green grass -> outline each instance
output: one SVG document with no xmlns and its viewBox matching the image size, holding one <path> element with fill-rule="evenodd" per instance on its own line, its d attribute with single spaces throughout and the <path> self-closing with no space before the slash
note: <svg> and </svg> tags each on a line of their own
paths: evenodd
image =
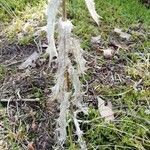
<svg viewBox="0 0 150 150">
<path fill-rule="evenodd" d="M 24 10 L 25 12 L 26 7 L 30 7 L 39 6 L 37 5 L 43 1 L 31 0 L 33 1 L 27 0 L 1 0 L 0 3 L 0 8 L 1 6 L 0 13 L 0 19 L 1 17 L 3 21 L 10 21 L 10 19 L 14 19 L 16 17 L 20 16 L 20 15 Z"/>
<path fill-rule="evenodd" d="M 44 14 L 44 9 L 46 5 L 46 1 L 41 0 L 39 1 L 35 0 L 31 1 L 27 0 L 11 0 L 5 1 L 7 0 L 2 0 L 0 3 L 0 13 L 1 23 L 4 24 L 5 28 L 3 31 L 3 35 L 4 35 L 8 38 L 11 43 L 17 43 L 21 45 L 26 45 L 34 41 L 34 37 L 33 34 L 38 30 L 37 28 L 42 26 L 46 24 L 46 18 Z"/>
<path fill-rule="evenodd" d="M 119 53 L 121 58 L 127 61 L 125 68 L 125 75 L 129 77 L 133 82 L 129 84 L 112 86 L 98 83 L 93 87 L 99 95 L 112 102 L 113 107 L 116 117 L 116 121 L 109 123 L 105 123 L 103 119 L 99 115 L 98 110 L 92 107 L 90 108 L 88 116 L 80 116 L 80 119 L 88 120 L 90 123 L 84 122 L 80 125 L 84 132 L 84 138 L 87 144 L 89 150 L 99 149 L 104 150 L 141 150 L 145 150 L 150 148 L 150 116 L 144 112 L 149 108 L 150 94 L 149 89 L 150 85 L 149 70 L 150 70 L 149 61 L 150 57 L 149 52 L 150 43 L 148 40 L 148 35 L 146 31 L 144 36 L 140 37 L 134 33 L 133 41 L 135 45 L 132 50 L 126 51 L 122 48 Z M 139 23 L 142 23 L 145 30 L 148 30 L 148 26 L 150 25 L 150 10 L 148 9 L 137 0 L 95 0 L 97 10 L 98 14 L 102 17 L 100 26 L 98 27 L 91 18 L 83 0 L 69 0 L 68 7 L 68 17 L 72 19 L 73 24 L 75 25 L 74 32 L 82 40 L 82 47 L 87 50 L 91 49 L 89 42 L 92 36 L 102 35 L 102 37 L 106 42 L 106 46 L 111 32 L 116 27 L 122 28 L 126 31 L 130 28 Z M 40 25 L 45 25 L 45 17 L 42 11 L 45 0 L 37 3 L 37 0 L 32 1 L 22 0 L 8 0 L 9 8 L 6 4 L 6 1 L 3 0 L 6 10 L 2 9 L 0 11 L 0 16 L 3 20 L 3 23 L 7 24 L 6 33 L 10 39 L 12 37 L 17 37 L 19 33 L 22 33 L 22 28 L 27 20 L 33 19 L 38 20 Z M 79 147 L 74 136 L 74 132 L 73 127 L 68 129 L 69 134 L 67 142 L 67 149 L 73 150 L 74 149 L 78 150 Z M 33 25 L 29 26 L 29 32 L 24 35 L 21 43 L 26 44 L 32 41 L 32 35 L 35 31 Z M 134 83 L 136 83 L 142 79 L 141 88 L 137 90 L 134 89 Z M 5 72 L 2 66 L 0 69 L 0 79 L 4 78 Z M 102 62 L 98 65 L 107 64 L 107 61 L 102 58 Z M 37 90 L 34 94 L 40 96 L 41 96 L 42 92 Z M 13 145 L 17 150 L 14 140 L 12 140 Z M 8 24 L 13 20 L 13 25 Z M 90 74 L 86 79 L 91 79 Z M 40 10 L 41 14 L 38 14 Z"/>
<path fill-rule="evenodd" d="M 90 37 L 98 34 L 102 34 L 102 35 L 106 40 L 108 37 L 108 35 L 111 30 L 116 27 L 126 28 L 130 28 L 132 24 L 136 24 L 142 22 L 147 26 L 150 25 L 150 10 L 136 0 L 105 0 L 107 1 L 99 0 L 95 0 L 97 10 L 98 14 L 102 17 L 100 27 L 96 27 L 96 25 L 91 18 L 89 14 L 87 9 L 86 9 L 84 1 L 79 0 L 73 1 L 75 0 L 70 0 L 69 3 L 68 9 L 69 9 L 68 15 L 72 20 L 73 18 L 73 23 L 75 26 L 75 34 L 79 36 L 82 39 L 84 39 L 83 46 L 87 48 L 88 45 L 89 47 L 89 41 Z"/>
<path fill-rule="evenodd" d="M 149 53 L 148 55 L 149 48 L 148 35 L 145 34 L 146 38 L 142 38 L 143 42 L 140 43 L 141 39 L 136 34 L 133 40 L 136 43 L 135 46 L 130 53 L 126 52 L 122 49 L 120 52 L 121 57 L 127 60 L 126 72 L 126 76 L 129 76 L 134 82 L 138 82 L 141 78 L 143 81 L 143 89 L 139 91 L 135 91 L 133 88 L 133 84 L 127 85 L 119 85 L 113 87 L 109 85 L 104 85 L 97 83 L 96 87 L 97 93 L 106 99 L 112 101 L 117 120 L 112 123 L 106 123 L 101 119 L 100 119 L 98 111 L 92 108 L 90 109 L 90 113 L 88 117 L 83 119 L 90 121 L 90 123 L 82 123 L 81 126 L 84 132 L 84 138 L 88 145 L 88 149 L 92 150 L 96 149 L 100 150 L 113 149 L 119 150 L 128 149 L 136 150 L 143 149 L 150 149 L 149 134 L 150 136 L 149 127 L 150 116 L 144 112 L 148 109 L 150 94 L 148 87 L 150 82 L 149 73 L 150 66 L 149 65 Z M 75 24 L 75 34 L 79 36 L 83 41 L 83 47 L 87 49 L 90 47 L 89 42 L 91 37 L 99 34 L 107 41 L 113 29 L 117 27 L 127 30 L 136 24 L 141 23 L 147 28 L 150 24 L 150 11 L 143 5 L 136 0 L 107 0 L 105 1 L 95 0 L 98 13 L 103 17 L 100 27 L 97 27 L 89 15 L 84 3 L 79 0 L 75 1 L 71 0 L 69 7 L 68 5 L 69 11 L 68 16 L 73 19 L 73 23 Z M 144 53 L 144 57 L 139 55 L 139 53 Z M 70 147 L 68 145 L 68 149 L 73 146 L 70 141 Z M 80 149 L 75 144 L 75 149 Z M 103 64 L 108 64 L 104 60 Z"/>
</svg>

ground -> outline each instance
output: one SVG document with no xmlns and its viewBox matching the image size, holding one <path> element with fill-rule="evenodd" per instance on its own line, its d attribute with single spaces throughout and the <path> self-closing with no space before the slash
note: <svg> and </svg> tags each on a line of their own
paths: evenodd
<svg viewBox="0 0 150 150">
<path fill-rule="evenodd" d="M 89 150 L 97 149 L 136 150 L 150 149 L 150 67 L 149 63 L 150 55 L 150 43 L 149 39 L 150 34 L 149 30 L 150 22 L 150 12 L 148 3 L 144 4 L 137 0 L 107 0 L 105 1 L 95 0 L 97 12 L 102 17 L 100 26 L 97 26 L 91 18 L 85 6 L 84 1 L 78 0 L 70 0 L 67 6 L 68 16 L 72 21 L 74 25 L 74 34 L 81 39 L 82 47 L 85 51 L 84 56 L 87 61 L 87 65 L 88 69 L 85 76 L 87 83 L 82 79 L 83 85 L 88 83 L 88 90 L 84 97 L 85 101 L 89 106 L 89 114 L 85 117 L 82 113 L 78 118 L 84 120 L 80 126 L 84 133 L 84 138 L 87 144 Z M 46 25 L 46 17 L 45 15 L 46 1 L 41 0 L 37 2 L 36 0 L 31 1 L 25 0 L 2 0 L 0 3 L 0 15 L 1 19 L 0 30 L 0 97 L 1 100 L 7 99 L 7 102 L 1 102 L 0 107 L 0 149 L 19 150 L 27 149 L 48 150 L 53 148 L 55 141 L 54 131 L 55 129 L 55 121 L 58 116 L 59 111 L 57 102 L 53 101 L 51 102 L 48 97 L 51 93 L 51 87 L 55 84 L 54 81 L 55 68 L 48 68 L 48 59 L 44 54 L 47 42 L 46 35 L 44 31 L 39 32 L 42 26 Z M 99 115 L 97 100 L 97 96 L 101 97 L 106 103 L 111 102 L 115 117 L 113 122 L 106 122 Z M 27 69 L 20 70 L 18 67 L 23 61 L 35 51 L 39 52 L 42 48 L 43 55 L 35 62 L 35 66 Z M 74 127 L 71 121 L 68 130 L 68 136 L 65 148 L 71 150 L 78 150 L 79 146 L 74 135 Z M 114 32 L 114 28 L 119 28 L 132 36 L 129 40 L 121 38 L 118 34 Z M 114 52 L 113 56 L 109 59 L 105 59 L 102 51 L 110 47 Z M 11 102 L 11 100 L 20 99 L 34 99 L 39 98 L 39 102 L 27 102 L 23 101 L 19 102 Z M 100 40 L 96 43 L 91 43 L 91 38 L 101 35 Z"/>
</svg>

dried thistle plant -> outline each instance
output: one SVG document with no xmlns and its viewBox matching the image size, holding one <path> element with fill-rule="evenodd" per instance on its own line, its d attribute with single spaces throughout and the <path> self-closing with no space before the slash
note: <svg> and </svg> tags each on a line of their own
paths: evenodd
<svg viewBox="0 0 150 150">
<path fill-rule="evenodd" d="M 63 146 L 65 142 L 67 137 L 67 133 L 66 128 L 68 125 L 68 119 L 67 121 L 68 116 L 71 116 L 74 123 L 76 129 L 76 133 L 78 137 L 78 142 L 82 150 L 86 150 L 86 144 L 82 137 L 83 132 L 81 131 L 79 123 L 76 117 L 77 117 L 78 112 L 82 112 L 87 113 L 88 108 L 86 106 L 83 101 L 83 97 L 84 93 L 82 89 L 82 84 L 79 79 L 79 77 L 85 74 L 86 68 L 86 61 L 83 57 L 83 50 L 80 45 L 80 43 L 78 39 L 74 37 L 72 33 L 73 25 L 71 21 L 67 20 L 66 9 L 66 0 L 60 1 L 62 0 L 51 0 L 48 4 L 48 12 L 47 29 L 48 43 L 49 45 L 47 51 L 50 56 L 50 63 L 55 55 L 57 58 L 56 63 L 57 61 L 58 68 L 55 76 L 56 82 L 55 86 L 52 89 L 52 94 L 50 100 L 54 100 L 57 99 L 57 100 L 60 104 L 60 112 L 59 116 L 57 120 L 56 131 L 56 136 L 57 140 L 56 144 L 56 148 L 61 149 L 59 148 L 64 148 Z M 54 36 L 55 30 L 56 18 L 58 11 L 61 2 L 63 2 L 63 17 L 59 19 L 58 26 L 58 46 L 56 49 Z M 86 4 L 91 15 L 97 24 L 99 24 L 99 17 L 95 10 L 95 5 L 94 0 L 85 0 Z M 76 63 L 76 67 L 74 65 L 70 59 L 69 54 L 71 53 Z M 73 110 L 73 109 L 75 105 L 76 110 Z M 71 82 L 71 87 L 70 85 Z"/>
</svg>

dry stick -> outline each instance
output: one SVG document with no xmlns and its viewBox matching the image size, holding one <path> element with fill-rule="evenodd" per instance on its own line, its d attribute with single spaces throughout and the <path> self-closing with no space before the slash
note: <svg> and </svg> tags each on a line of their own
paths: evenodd
<svg viewBox="0 0 150 150">
<path fill-rule="evenodd" d="M 70 81 L 68 69 L 68 65 L 67 67 L 66 69 L 66 73 L 65 77 L 66 75 L 66 79 L 67 91 L 69 92 L 71 90 Z M 67 0 L 63 0 L 63 6 L 62 4 L 63 12 L 63 21 L 66 21 L 67 20 L 67 16 L 66 3 Z M 70 100 L 70 106 L 71 112 L 73 115 L 73 106 Z M 66 39 L 64 42 L 65 48 L 66 50 Z"/>
<path fill-rule="evenodd" d="M 66 21 L 67 20 L 67 16 L 66 5 L 66 0 L 63 0 L 63 6 L 62 4 L 63 10 L 63 21 Z"/>
<path fill-rule="evenodd" d="M 67 20 L 67 16 L 66 5 L 66 0 L 63 0 L 63 6 L 62 4 L 63 12 L 63 21 L 66 21 Z M 66 75 L 67 89 L 68 93 L 70 90 L 70 82 L 69 78 L 68 67 L 66 70 Z M 64 41 L 65 48 L 66 50 L 66 41 Z"/>
<path fill-rule="evenodd" d="M 10 102 L 20 101 L 31 102 L 35 102 L 39 101 L 39 98 L 34 98 L 36 99 L 10 99 L 12 100 L 8 99 L 0 99 L 0 102 L 5 102 L 12 101 Z"/>
<path fill-rule="evenodd" d="M 70 81 L 68 69 L 68 67 L 67 65 L 66 72 L 66 79 L 67 89 L 68 93 L 71 89 L 70 85 Z M 66 4 L 66 0 L 63 0 L 63 6 L 62 4 L 63 10 L 63 21 L 66 21 L 67 19 L 67 15 Z M 71 102 L 71 98 L 70 101 L 70 109 L 72 116 L 73 114 L 73 106 Z M 65 49 L 66 51 L 66 40 L 64 40 Z M 70 130 L 73 130 L 73 127 L 71 123 Z"/>
<path fill-rule="evenodd" d="M 70 80 L 69 75 L 68 68 L 67 66 L 66 72 L 66 76 L 67 88 L 68 93 L 70 90 Z"/>
</svg>

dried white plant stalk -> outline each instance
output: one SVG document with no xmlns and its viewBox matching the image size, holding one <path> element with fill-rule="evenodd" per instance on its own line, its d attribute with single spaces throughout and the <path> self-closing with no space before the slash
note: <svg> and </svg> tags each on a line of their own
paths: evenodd
<svg viewBox="0 0 150 150">
<path fill-rule="evenodd" d="M 95 9 L 95 4 L 94 0 L 85 0 L 87 7 L 92 17 L 97 24 L 98 26 L 99 24 L 99 18 L 101 18 L 97 13 Z"/>
<path fill-rule="evenodd" d="M 64 21 L 61 18 L 58 25 L 59 36 L 58 43 L 59 43 L 58 48 L 58 57 L 57 61 L 58 65 L 58 69 L 56 75 L 56 84 L 52 89 L 52 99 L 57 99 L 60 104 L 60 114 L 58 119 L 57 120 L 57 125 L 56 132 L 58 144 L 60 146 L 61 146 L 65 143 L 67 133 L 66 132 L 67 120 L 69 109 L 69 107 L 71 104 L 76 106 L 79 110 L 84 112 L 85 113 L 87 112 L 87 108 L 83 105 L 83 100 L 82 96 L 83 94 L 81 91 L 82 87 L 79 78 L 79 74 L 84 73 L 85 67 L 85 60 L 84 59 L 81 52 L 81 49 L 78 42 L 74 42 L 72 37 L 71 36 L 71 32 L 73 27 L 72 23 L 68 20 Z M 74 89 L 74 93 L 72 96 L 72 103 L 71 100 L 71 95 L 67 90 L 67 83 L 65 75 L 67 71 L 72 84 Z M 74 56 L 74 57 L 78 57 L 78 59 L 75 59 L 80 67 L 76 70 L 72 65 L 68 55 L 72 52 Z M 77 44 L 76 48 L 72 49 L 72 51 L 71 50 L 72 46 L 70 45 L 73 43 Z M 80 136 L 79 137 L 79 141 L 82 146 L 83 144 L 83 143 Z M 78 129 L 78 121 L 77 123 L 75 119 L 76 126 Z M 81 54 L 77 54 L 78 51 Z M 84 63 L 80 64 L 82 62 L 84 62 Z M 79 48 L 79 50 L 76 49 Z M 77 52 L 74 51 L 76 50 Z"/>
<path fill-rule="evenodd" d="M 84 141 L 82 135 L 83 137 L 83 131 L 81 131 L 80 126 L 80 125 L 77 119 L 77 115 L 78 111 L 76 111 L 75 113 L 74 111 L 74 116 L 73 117 L 74 123 L 76 130 L 76 135 L 78 136 L 78 140 L 81 150 L 87 150 L 86 142 Z"/>
<path fill-rule="evenodd" d="M 81 131 L 80 126 L 76 117 L 78 111 L 82 112 L 81 111 L 87 114 L 87 110 L 88 110 L 83 101 L 83 98 L 82 85 L 80 82 L 79 77 L 85 73 L 86 68 L 85 63 L 86 65 L 86 61 L 83 57 L 83 50 L 80 46 L 80 43 L 78 39 L 72 37 L 72 33 L 71 33 L 73 26 L 71 22 L 64 17 L 64 22 L 61 18 L 58 25 L 58 47 L 56 51 L 56 49 L 54 37 L 54 33 L 55 27 L 56 17 L 61 0 L 52 0 L 49 2 L 48 9 L 48 20 L 47 29 L 48 43 L 49 45 L 47 51 L 49 53 L 50 57 L 50 62 L 55 55 L 57 57 L 57 61 L 58 67 L 56 75 L 56 83 L 54 87 L 52 89 L 52 94 L 51 98 L 52 100 L 57 99 L 60 104 L 60 112 L 59 116 L 57 120 L 57 126 L 56 130 L 57 140 L 57 144 L 58 150 L 60 146 L 62 148 L 67 136 L 66 128 L 68 124 L 67 122 L 67 118 L 69 113 L 69 106 L 72 105 L 76 106 L 77 110 L 74 114 L 72 111 L 71 111 L 76 129 L 76 133 L 78 137 L 78 141 L 81 148 L 81 150 L 85 150 L 87 149 L 86 144 L 82 137 L 83 132 Z M 93 0 L 85 0 L 87 6 L 92 17 L 95 21 L 98 25 L 100 16 L 96 13 L 95 8 L 95 4 Z M 75 70 L 75 68 L 72 64 L 70 59 L 69 56 L 70 53 L 72 53 L 77 65 Z M 73 82 L 72 83 L 72 86 L 68 91 L 68 82 Z M 70 90 L 71 92 L 72 88 L 74 91 L 72 95 L 71 94 Z M 65 11 L 65 0 L 64 2 L 64 13 Z M 66 72 L 69 79 L 69 81 L 66 77 Z"/>
<path fill-rule="evenodd" d="M 72 38 L 70 42 L 72 44 L 70 46 L 76 62 L 77 64 L 77 70 L 79 75 L 82 74 L 84 74 L 87 68 L 85 67 L 86 61 L 83 57 L 83 49 L 81 48 L 79 40 L 75 38 Z"/>
<path fill-rule="evenodd" d="M 54 36 L 55 30 L 56 18 L 58 11 L 59 5 L 60 7 L 61 0 L 51 0 L 48 2 L 47 17 L 47 31 L 48 45 L 47 52 L 49 55 L 50 61 L 50 63 L 53 57 L 57 57 L 57 51 L 56 49 Z"/>
<path fill-rule="evenodd" d="M 73 105 L 75 105 L 78 109 L 86 114 L 87 114 L 88 109 L 84 103 L 83 100 L 83 96 L 84 92 L 83 94 L 82 89 L 81 83 L 79 79 L 79 76 L 78 71 L 73 68 L 73 66 L 72 66 L 68 69 L 72 83 L 73 84 L 74 92 L 72 96 L 72 101 Z"/>
<path fill-rule="evenodd" d="M 66 128 L 68 124 L 67 121 L 67 117 L 68 115 L 70 102 L 69 101 L 70 93 L 68 93 L 64 91 L 64 92 L 60 94 L 63 94 L 59 96 L 63 99 L 61 99 L 60 110 L 59 118 L 57 120 L 57 126 L 58 126 L 56 130 L 57 132 L 56 131 L 57 135 L 57 144 L 62 147 L 63 147 L 63 145 L 66 139 L 67 135 Z"/>
<path fill-rule="evenodd" d="M 58 54 L 56 48 L 54 36 L 55 30 L 56 18 L 60 4 L 61 4 L 61 0 L 49 0 L 48 4 L 47 15 L 47 31 L 48 45 L 47 52 L 49 55 L 50 61 L 50 63 L 55 56 L 56 58 Z M 100 16 L 97 13 L 95 9 L 95 5 L 94 0 L 85 0 L 87 7 L 92 17 L 99 26 L 99 20 Z M 76 40 L 74 40 L 76 46 L 79 42 Z M 80 68 L 82 66 L 81 62 L 80 64 Z M 77 49 L 80 50 L 80 49 L 81 48 Z M 84 61 L 83 64 L 84 66 Z M 78 56 L 77 58 L 79 58 Z"/>
<path fill-rule="evenodd" d="M 59 117 L 57 120 L 57 126 L 56 130 L 57 140 L 57 145 L 63 147 L 63 145 L 66 139 L 67 134 L 66 130 L 67 124 L 67 119 L 69 108 L 70 103 L 69 101 L 70 97 L 70 93 L 68 92 L 67 91 L 67 86 L 65 76 L 67 69 L 67 68 L 70 64 L 70 62 L 68 56 L 68 47 L 67 42 L 70 38 L 72 27 L 72 23 L 69 21 L 64 21 L 60 20 L 59 23 L 59 36 L 58 55 L 58 69 L 56 75 L 56 84 L 53 88 L 52 100 L 53 99 L 57 99 L 60 104 L 60 112 Z"/>
<path fill-rule="evenodd" d="M 55 99 L 62 99 L 59 96 L 59 95 L 63 90 L 67 88 L 65 84 L 66 80 L 65 79 L 65 74 L 67 69 L 67 65 L 68 66 L 70 62 L 68 56 L 68 51 L 67 53 L 69 45 L 67 44 L 68 42 L 68 40 L 71 35 L 70 36 L 71 32 L 72 24 L 70 21 L 63 22 L 60 18 L 59 25 L 59 37 L 58 54 L 58 61 L 57 59 L 58 67 L 57 72 L 55 77 L 56 79 L 56 83 L 54 87 L 52 89 L 52 97 L 50 98 Z"/>
</svg>

